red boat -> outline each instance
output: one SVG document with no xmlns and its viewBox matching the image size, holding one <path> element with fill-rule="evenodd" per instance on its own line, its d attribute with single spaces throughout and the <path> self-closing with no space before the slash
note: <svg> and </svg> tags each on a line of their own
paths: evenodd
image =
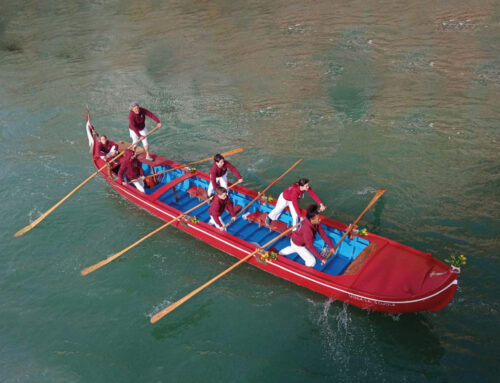
<svg viewBox="0 0 500 383">
<path fill-rule="evenodd" d="M 258 254 L 250 259 L 249 263 L 267 272 L 329 297 L 366 309 L 392 313 L 402 313 L 424 311 L 438 311 L 448 304 L 456 291 L 459 269 L 451 267 L 432 256 L 378 235 L 367 232 L 367 236 L 354 235 L 345 239 L 335 254 L 324 266 L 317 262 L 314 268 L 307 267 L 298 255 L 279 256 L 273 260 L 264 259 Z M 271 229 L 264 224 L 265 217 L 275 206 L 275 201 L 268 202 L 263 200 L 255 203 L 223 232 L 208 224 L 209 220 L 208 203 L 194 210 L 191 215 L 177 221 L 173 225 L 195 237 L 239 259 L 243 258 L 284 231 L 292 222 L 290 213 L 285 211 Z M 158 176 L 156 185 L 141 192 L 131 185 L 123 186 L 107 168 L 100 173 L 113 189 L 133 203 L 165 221 L 169 221 L 198 204 L 205 198 L 209 180 L 209 175 L 198 170 L 182 168 Z M 154 161 L 146 161 L 144 153 L 137 155 L 146 174 L 157 173 L 183 165 L 155 154 Z M 229 197 L 235 206 L 246 206 L 259 193 L 237 185 L 230 190 Z M 321 225 L 334 244 L 338 243 L 348 226 L 324 216 Z M 87 117 L 86 129 L 93 152 L 92 159 L 97 170 L 105 165 L 104 161 L 96 155 L 96 134 Z M 284 236 L 272 245 L 277 251 L 289 245 L 289 236 Z M 313 244 L 319 250 L 326 245 L 318 235 Z M 131 144 L 119 141 L 120 151 Z M 228 223 L 228 212 L 221 217 Z"/>
</svg>

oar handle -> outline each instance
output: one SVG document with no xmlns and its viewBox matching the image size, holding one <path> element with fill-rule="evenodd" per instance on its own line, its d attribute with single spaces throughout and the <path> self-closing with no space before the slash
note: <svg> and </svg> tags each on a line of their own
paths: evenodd
<svg viewBox="0 0 500 383">
<path fill-rule="evenodd" d="M 171 312 L 204 289 L 231 271 L 243 263 L 247 261 L 258 252 L 263 248 L 265 248 L 273 243 L 297 227 L 301 223 L 297 223 L 297 224 L 289 228 L 279 235 L 266 243 L 266 244 L 258 248 L 216 276 L 204 284 L 174 303 L 168 306 L 150 318 L 150 322 L 155 323 L 166 315 Z"/>
<path fill-rule="evenodd" d="M 360 215 L 348 228 L 344 234 L 334 247 L 332 255 L 335 255 L 336 252 L 340 246 L 341 243 L 358 223 L 362 218 L 367 211 L 374 205 L 381 196 L 385 193 L 386 189 L 384 188 L 377 191 L 377 192 L 370 202 Z"/>
<path fill-rule="evenodd" d="M 294 169 L 302 160 L 303 159 L 299 159 L 287 170 L 279 177 L 273 181 L 273 182 L 260 192 L 258 193 L 256 197 L 243 208 L 241 209 L 235 217 L 236 218 L 239 216 L 246 210 L 256 201 L 268 190 L 278 182 L 286 175 Z M 235 220 L 228 222 L 224 227 L 224 229 L 228 227 Z"/>
</svg>

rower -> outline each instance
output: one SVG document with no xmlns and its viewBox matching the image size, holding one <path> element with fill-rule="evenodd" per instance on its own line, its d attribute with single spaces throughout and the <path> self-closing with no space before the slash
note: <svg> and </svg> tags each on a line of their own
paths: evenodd
<svg viewBox="0 0 500 383">
<path fill-rule="evenodd" d="M 240 174 L 236 168 L 220 154 L 216 154 L 214 157 L 214 162 L 212 165 L 210 172 L 210 181 L 207 193 L 209 197 L 215 189 L 216 190 L 218 184 L 224 188 L 228 188 L 227 176 L 227 172 L 228 168 L 238 179 L 238 181 L 240 184 L 243 180 Z"/>
<path fill-rule="evenodd" d="M 134 145 L 133 148 L 135 151 L 136 144 L 140 137 L 144 137 L 147 133 L 147 129 L 145 127 L 145 122 L 146 116 L 152 119 L 157 123 L 156 127 L 161 127 L 162 125 L 158 117 L 148 110 L 144 108 L 141 108 L 137 102 L 130 103 L 129 122 L 129 132 Z M 146 160 L 151 161 L 154 159 L 150 156 L 148 143 L 146 137 L 142 141 L 144 149 L 146 153 Z"/>
<path fill-rule="evenodd" d="M 117 153 L 118 149 L 118 145 L 113 142 L 108 140 L 106 135 L 103 134 L 99 136 L 99 140 L 97 143 L 97 153 L 100 157 L 102 159 L 108 162 L 109 159 L 114 157 Z"/>
<path fill-rule="evenodd" d="M 230 222 L 236 221 L 236 213 L 234 207 L 232 203 L 228 197 L 227 189 L 220 186 L 216 188 L 216 194 L 214 197 L 209 209 L 210 219 L 209 223 L 217 228 L 222 231 L 225 231 L 225 224 L 222 219 L 221 216 L 226 209 L 230 213 L 232 217 Z"/>
<path fill-rule="evenodd" d="M 141 164 L 136 157 L 136 153 L 132 150 L 126 149 L 120 164 L 120 169 L 118 173 L 118 178 L 122 183 L 125 187 L 127 184 L 126 180 L 132 181 L 133 185 L 141 192 L 144 193 L 144 172 Z"/>
<path fill-rule="evenodd" d="M 303 219 L 303 213 L 301 213 L 298 203 L 298 198 L 302 198 L 305 191 L 320 205 L 319 212 L 323 212 L 326 208 L 309 184 L 309 179 L 305 178 L 301 178 L 296 182 L 282 192 L 279 197 L 275 207 L 268 215 L 266 218 L 266 225 L 270 226 L 274 220 L 277 220 L 285 208 L 288 207 L 292 216 L 292 226 L 295 226 L 298 222 L 299 216 Z"/>
<path fill-rule="evenodd" d="M 316 263 L 316 258 L 320 259 L 323 266 L 326 262 L 328 257 L 332 255 L 334 251 L 334 245 L 321 226 L 321 216 L 319 212 L 317 204 L 310 204 L 307 208 L 306 216 L 303 220 L 299 229 L 295 230 L 292 234 L 291 238 L 290 245 L 279 252 L 280 255 L 288 255 L 296 252 L 304 261 L 307 267 L 314 267 Z M 319 233 L 321 237 L 330 248 L 330 250 L 324 258 L 314 247 L 314 240 L 316 233 Z"/>
</svg>

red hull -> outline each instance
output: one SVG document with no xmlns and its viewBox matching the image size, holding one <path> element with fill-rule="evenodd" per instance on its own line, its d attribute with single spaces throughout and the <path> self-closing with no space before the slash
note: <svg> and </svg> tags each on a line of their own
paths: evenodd
<svg viewBox="0 0 500 383">
<path fill-rule="evenodd" d="M 390 240 L 370 233 L 365 239 L 376 245 L 376 249 L 362 265 L 358 271 L 350 275 L 333 276 L 307 267 L 299 263 L 281 256 L 276 260 L 263 264 L 254 257 L 248 263 L 267 272 L 329 297 L 366 309 L 391 313 L 400 313 L 424 311 L 438 311 L 447 305 L 453 297 L 457 287 L 458 273 L 445 264 L 431 256 Z M 203 222 L 195 224 L 188 221 L 176 222 L 174 226 L 219 249 L 240 259 L 256 249 L 255 245 L 228 233 L 222 232 Z M 169 221 L 183 212 L 158 200 L 156 193 L 147 196 L 131 186 L 124 186 L 110 178 L 105 170 L 102 175 L 111 186 L 124 197 L 164 221 Z M 322 224 L 344 231 L 347 225 L 325 217 Z M 157 156 L 154 163 L 142 162 L 152 165 L 160 164 L 175 167 L 181 164 Z M 247 195 L 252 198 L 256 196 L 256 192 L 237 186 L 233 189 L 239 193 Z M 194 176 L 208 180 L 208 174 L 197 171 L 191 175 L 187 173 L 184 177 Z M 94 164 L 98 168 L 103 165 L 103 160 L 93 157 Z"/>
</svg>

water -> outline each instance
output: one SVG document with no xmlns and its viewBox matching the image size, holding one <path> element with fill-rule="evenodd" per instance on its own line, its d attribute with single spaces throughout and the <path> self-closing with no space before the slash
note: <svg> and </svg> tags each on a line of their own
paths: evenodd
<svg viewBox="0 0 500 383">
<path fill-rule="evenodd" d="M 340 382 L 497 381 L 499 360 L 499 176 L 500 8 L 496 1 L 465 2 L 267 1 L 142 1 L 18 1 L 4 0 L 0 5 L 0 136 L 2 143 L 0 250 L 0 382 L 109 382 L 234 381 Z M 148 317 L 232 264 L 234 259 L 176 230 L 166 229 L 114 263 L 83 279 L 78 271 L 116 252 L 160 225 L 160 221 L 114 194 L 101 178 L 94 179 L 27 235 L 16 239 L 12 234 L 43 213 L 92 172 L 83 125 L 87 103 L 97 129 L 116 139 L 127 139 L 127 106 L 135 99 L 160 117 L 166 128 L 150 138 L 152 150 L 182 163 L 241 146 L 246 150 L 231 159 L 244 174 L 246 187 L 263 188 L 299 158 L 305 159 L 298 169 L 272 190 L 275 196 L 294 178 L 307 175 L 335 218 L 348 223 L 358 216 L 378 188 L 387 187 L 388 191 L 361 223 L 374 232 L 444 258 L 456 251 L 469 257 L 455 299 L 442 312 L 396 315 L 368 312 L 326 298 L 244 265 L 153 326 Z"/>
</svg>

